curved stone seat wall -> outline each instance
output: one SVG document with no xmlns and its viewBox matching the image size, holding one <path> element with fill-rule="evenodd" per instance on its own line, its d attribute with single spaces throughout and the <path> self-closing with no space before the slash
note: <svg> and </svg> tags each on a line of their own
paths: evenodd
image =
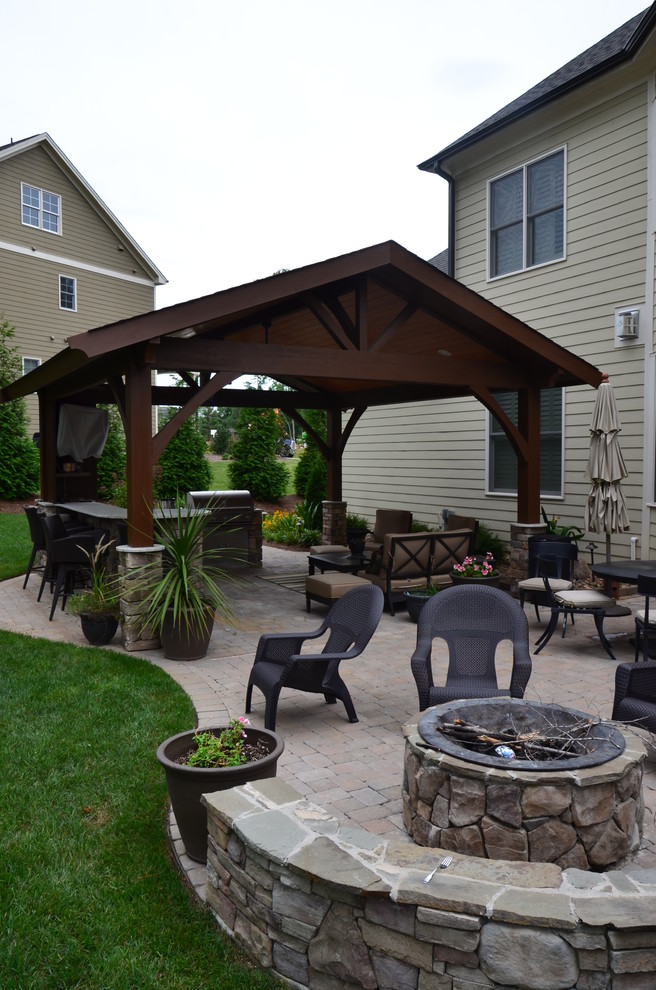
<svg viewBox="0 0 656 990">
<path fill-rule="evenodd" d="M 289 785 L 276 778 L 205 796 L 209 829 L 207 899 L 221 927 L 241 943 L 256 961 L 301 989 L 336 990 L 345 987 L 387 990 L 509 990 L 513 988 L 549 990 L 653 990 L 656 985 L 656 874 L 641 870 L 593 874 L 573 868 L 564 870 L 552 863 L 513 863 L 458 855 L 425 886 L 421 879 L 439 861 L 442 851 L 376 835 L 340 823 L 321 808 L 300 797 Z"/>
</svg>

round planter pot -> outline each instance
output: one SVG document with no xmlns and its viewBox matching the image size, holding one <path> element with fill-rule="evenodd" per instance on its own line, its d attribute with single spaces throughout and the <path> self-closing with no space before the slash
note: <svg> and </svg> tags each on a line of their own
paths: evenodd
<svg viewBox="0 0 656 990">
<path fill-rule="evenodd" d="M 96 646 L 106 645 L 113 639 L 118 627 L 118 620 L 115 616 L 108 614 L 86 613 L 80 613 L 81 627 L 83 634 L 89 643 Z"/>
<path fill-rule="evenodd" d="M 173 613 L 169 610 L 160 631 L 160 641 L 166 657 L 173 660 L 188 661 L 200 659 L 207 655 L 213 627 L 213 620 L 207 622 L 205 628 L 192 620 L 189 627 L 183 623 L 181 628 L 173 623 Z"/>
<path fill-rule="evenodd" d="M 347 529 L 347 543 L 352 554 L 352 555 L 356 556 L 364 552 L 365 542 L 365 538 L 368 531 L 367 529 Z"/>
<path fill-rule="evenodd" d="M 407 604 L 407 613 L 412 622 L 416 623 L 424 606 L 434 595 L 429 595 L 422 592 L 405 591 L 403 594 Z"/>
<path fill-rule="evenodd" d="M 175 761 L 194 748 L 193 737 L 198 730 L 193 730 L 178 734 L 164 741 L 157 750 L 157 758 L 164 769 L 170 800 L 186 853 L 193 861 L 205 863 L 207 852 L 207 812 L 201 801 L 201 795 L 234 787 L 257 780 L 276 776 L 278 760 L 284 749 L 284 742 L 280 736 L 270 730 L 248 727 L 244 729 L 249 743 L 263 742 L 269 753 L 262 759 L 235 767 L 205 769 L 186 766 Z M 201 730 L 218 734 L 222 727 Z"/>
<path fill-rule="evenodd" d="M 452 573 L 451 578 L 453 585 L 469 584 L 474 585 L 483 585 L 500 588 L 500 575 L 484 577 L 470 577 Z"/>
</svg>

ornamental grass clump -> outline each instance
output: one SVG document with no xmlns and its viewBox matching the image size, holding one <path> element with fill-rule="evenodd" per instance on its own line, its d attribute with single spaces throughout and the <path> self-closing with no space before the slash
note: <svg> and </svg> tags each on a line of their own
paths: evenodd
<svg viewBox="0 0 656 990">
<path fill-rule="evenodd" d="M 185 765 L 202 769 L 239 766 L 258 759 L 267 754 L 266 748 L 261 751 L 257 745 L 249 744 L 245 728 L 250 725 L 249 719 L 244 716 L 230 720 L 228 726 L 216 734 L 210 731 L 202 731 L 194 735 L 193 742 L 196 748 L 184 759 Z"/>
<path fill-rule="evenodd" d="M 469 556 L 465 557 L 462 563 L 453 565 L 453 573 L 458 576 L 470 578 L 484 578 L 497 576 L 499 572 L 495 569 L 493 554 L 489 552 L 484 556 Z"/>
<path fill-rule="evenodd" d="M 110 615 L 115 618 L 119 618 L 120 594 L 120 589 L 118 577 L 107 573 L 106 564 L 106 553 L 115 541 L 106 541 L 102 536 L 93 551 L 88 551 L 81 547 L 88 560 L 88 569 L 91 580 L 91 586 L 71 596 L 67 604 L 67 609 L 70 614 L 77 615 L 87 614 L 98 615 Z"/>
</svg>

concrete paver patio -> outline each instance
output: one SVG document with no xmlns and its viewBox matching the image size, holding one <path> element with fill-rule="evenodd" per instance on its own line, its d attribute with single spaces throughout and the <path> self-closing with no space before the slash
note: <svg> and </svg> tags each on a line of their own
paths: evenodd
<svg viewBox="0 0 656 990">
<path fill-rule="evenodd" d="M 416 627 L 402 610 L 393 618 L 386 613 L 363 656 L 341 666 L 360 721 L 356 724 L 348 723 L 342 704 L 327 706 L 321 696 L 282 690 L 276 728 L 285 740 L 285 750 L 279 764 L 279 775 L 301 793 L 343 821 L 348 819 L 371 833 L 405 838 L 401 806 L 401 784 L 404 743 L 400 726 L 418 713 L 417 691 L 409 667 L 416 639 Z M 265 546 L 263 569 L 240 571 L 241 584 L 228 588 L 237 618 L 233 627 L 216 624 L 207 658 L 193 662 L 168 661 L 160 650 L 134 654 L 157 664 L 181 684 L 193 700 L 200 725 L 223 724 L 230 718 L 243 714 L 246 685 L 258 639 L 262 632 L 311 630 L 319 626 L 326 609 L 316 605 L 308 616 L 303 594 L 275 583 L 280 576 L 300 574 L 307 569 L 306 554 Z M 611 662 L 596 637 L 592 618 L 583 615 L 562 639 L 558 633 L 533 661 L 533 671 L 526 693 L 527 699 L 558 703 L 609 718 L 611 714 L 616 663 Z M 37 604 L 38 578 L 35 574 L 23 591 L 23 577 L 0 583 L 0 629 L 86 646 L 77 619 L 58 609 L 52 622 L 47 621 L 50 606 L 46 596 Z M 645 822 L 642 848 L 627 869 L 656 869 L 656 764 L 648 762 L 644 768 Z M 606 620 L 605 628 L 618 662 L 633 660 L 633 648 L 628 641 L 633 629 L 633 617 Z M 201 894 L 206 872 L 183 856 L 180 861 Z M 264 725 L 264 698 L 254 690 L 252 724 Z M 538 625 L 532 605 L 526 607 L 532 645 L 545 625 Z M 500 657 L 500 682 L 509 683 L 510 659 L 509 650 Z M 436 647 L 433 658 L 434 671 L 444 664 L 445 652 Z M 622 602 L 635 608 L 639 599 L 627 599 Z M 111 648 L 121 649 L 118 638 Z"/>
</svg>

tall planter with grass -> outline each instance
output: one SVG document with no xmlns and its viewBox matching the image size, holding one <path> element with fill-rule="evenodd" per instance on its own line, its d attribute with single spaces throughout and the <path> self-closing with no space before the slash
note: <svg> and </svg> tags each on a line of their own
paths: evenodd
<svg viewBox="0 0 656 990">
<path fill-rule="evenodd" d="M 97 646 L 107 645 L 113 638 L 118 628 L 120 612 L 120 593 L 118 577 L 107 572 L 106 565 L 106 554 L 114 541 L 105 542 L 102 537 L 92 551 L 84 551 L 88 561 L 88 570 L 91 582 L 90 587 L 69 597 L 67 609 L 71 614 L 80 616 L 82 633 L 90 644 Z"/>
<path fill-rule="evenodd" d="M 206 655 L 216 617 L 229 621 L 232 617 L 232 610 L 222 585 L 237 580 L 219 565 L 225 550 L 219 547 L 204 547 L 204 539 L 214 530 L 211 507 L 202 510 L 186 511 L 179 506 L 175 510 L 158 515 L 154 521 L 155 540 L 163 549 L 163 564 L 161 576 L 151 576 L 147 567 L 142 578 L 145 585 L 146 599 L 144 622 L 160 639 L 167 658 L 177 660 L 196 660 Z"/>
</svg>

